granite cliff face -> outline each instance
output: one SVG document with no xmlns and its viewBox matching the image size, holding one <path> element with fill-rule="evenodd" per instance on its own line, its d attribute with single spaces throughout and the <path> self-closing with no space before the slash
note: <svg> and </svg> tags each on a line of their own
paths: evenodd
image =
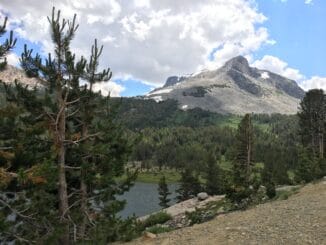
<svg viewBox="0 0 326 245">
<path fill-rule="evenodd" d="M 226 62 L 224 66 L 214 71 L 205 71 L 193 76 L 185 77 L 170 77 L 162 88 L 156 89 L 146 95 L 146 98 L 151 98 L 157 101 L 169 99 L 174 99 L 178 101 L 181 108 L 186 110 L 197 107 L 207 110 L 226 114 L 231 113 L 231 114 L 260 113 L 271 113 L 294 114 L 297 112 L 298 106 L 305 93 L 297 84 L 296 82 L 266 70 L 260 70 L 256 68 L 250 67 L 248 62 L 243 56 L 238 56 Z"/>
</svg>

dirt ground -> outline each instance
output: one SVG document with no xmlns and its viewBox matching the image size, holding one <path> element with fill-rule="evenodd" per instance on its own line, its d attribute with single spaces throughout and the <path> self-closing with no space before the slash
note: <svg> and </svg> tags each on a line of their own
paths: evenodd
<svg viewBox="0 0 326 245">
<path fill-rule="evenodd" d="M 273 244 L 277 245 L 282 244 L 290 245 L 305 244 L 311 244 L 326 245 L 326 180 L 315 184 L 309 184 L 304 187 L 296 194 L 289 197 L 290 199 L 271 202 L 260 205 L 245 211 L 240 211 L 218 216 L 214 219 L 208 222 L 158 235 L 158 237 L 153 239 L 145 238 L 140 238 L 125 244 L 128 245 L 207 245 L 230 244 Z"/>
</svg>

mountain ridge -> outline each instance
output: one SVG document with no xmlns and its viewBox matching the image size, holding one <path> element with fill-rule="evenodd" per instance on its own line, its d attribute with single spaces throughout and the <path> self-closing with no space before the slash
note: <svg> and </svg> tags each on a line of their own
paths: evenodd
<svg viewBox="0 0 326 245">
<path fill-rule="evenodd" d="M 248 61 L 242 56 L 237 56 L 228 61 L 220 68 L 216 70 L 201 72 L 193 76 L 185 77 L 169 77 L 163 87 L 154 90 L 147 94 L 145 98 L 159 101 L 169 99 L 178 100 L 180 108 L 185 109 L 189 109 L 198 107 L 205 110 L 226 114 L 262 113 L 273 114 L 271 113 L 292 114 L 296 114 L 299 104 L 305 93 L 297 84 L 294 80 L 291 80 L 275 73 L 265 70 L 261 70 L 254 67 L 250 67 Z"/>
</svg>

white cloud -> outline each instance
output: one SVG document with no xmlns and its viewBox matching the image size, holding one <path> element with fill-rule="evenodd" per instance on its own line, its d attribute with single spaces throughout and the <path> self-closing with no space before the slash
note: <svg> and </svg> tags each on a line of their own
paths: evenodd
<svg viewBox="0 0 326 245">
<path fill-rule="evenodd" d="M 19 66 L 20 63 L 19 58 L 15 53 L 9 53 L 9 55 L 7 55 L 7 61 L 9 65 L 15 66 Z"/>
<path fill-rule="evenodd" d="M 134 0 L 134 4 L 135 6 L 140 8 L 144 7 L 145 8 L 149 8 L 150 6 L 150 0 Z"/>
<path fill-rule="evenodd" d="M 260 60 L 256 60 L 256 61 L 252 63 L 252 66 L 279 74 L 288 78 L 295 80 L 302 89 L 306 91 L 312 89 L 317 88 L 322 89 L 326 91 L 326 77 L 324 77 L 314 76 L 309 79 L 308 79 L 297 69 L 292 68 L 288 66 L 288 64 L 284 61 L 283 61 L 276 57 L 267 55 Z M 267 77 L 264 72 L 261 76 L 263 77 L 261 78 Z"/>
<path fill-rule="evenodd" d="M 110 82 L 103 82 L 94 84 L 94 88 L 93 88 L 95 92 L 101 91 L 101 94 L 105 96 L 109 95 L 112 97 L 117 97 L 121 96 L 121 91 L 122 93 L 125 89 L 124 87 L 112 81 L 108 81 Z"/>
<path fill-rule="evenodd" d="M 316 88 L 323 89 L 325 92 L 326 90 L 326 77 L 313 76 L 312 78 L 301 82 L 300 85 L 303 89 L 307 91 L 308 90 Z"/>
<path fill-rule="evenodd" d="M 265 55 L 261 60 L 257 60 L 251 64 L 253 65 L 251 66 L 258 67 L 256 68 L 267 70 L 281 75 L 290 79 L 292 79 L 296 81 L 300 81 L 304 79 L 304 75 L 302 75 L 298 69 L 296 69 L 289 67 L 287 63 L 276 57 L 268 55 Z"/>
<path fill-rule="evenodd" d="M 267 29 L 262 25 L 267 18 L 258 11 L 255 1 L 241 0 L 166 0 L 162 1 L 140 0 L 108 0 L 86 1 L 59 0 L 55 2 L 57 9 L 62 9 L 62 15 L 67 18 L 71 18 L 75 12 L 80 26 L 73 42 L 74 49 L 78 55 L 89 53 L 92 42 L 94 38 L 101 40 L 105 45 L 101 63 L 103 67 L 110 66 L 116 78 L 128 76 L 154 86 L 162 85 L 168 76 L 175 75 L 190 74 L 204 67 L 215 68 L 223 64 L 226 60 L 238 55 L 249 55 L 264 45 L 269 45 L 275 42 L 269 38 Z M 46 16 L 50 15 L 51 8 L 48 1 L 36 0 L 29 2 L 28 8 L 18 0 L 1 0 L 0 5 L 0 10 L 10 13 L 11 22 L 19 36 L 34 42 L 42 44 L 43 50 L 46 54 L 52 48 Z M 217 48 L 212 61 L 207 60 L 213 48 Z"/>
</svg>

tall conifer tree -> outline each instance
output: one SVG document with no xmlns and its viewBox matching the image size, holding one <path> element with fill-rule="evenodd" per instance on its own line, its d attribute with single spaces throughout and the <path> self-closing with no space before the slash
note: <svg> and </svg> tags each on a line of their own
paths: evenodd
<svg viewBox="0 0 326 245">
<path fill-rule="evenodd" d="M 233 161 L 234 181 L 235 185 L 238 186 L 248 187 L 250 183 L 251 168 L 253 164 L 253 145 L 254 141 L 253 134 L 253 127 L 250 114 L 246 114 L 241 121 L 238 127 L 236 138 L 236 156 L 234 162 Z"/>
<path fill-rule="evenodd" d="M 303 146 L 308 147 L 315 156 L 320 158 L 324 158 L 324 149 L 325 133 L 326 111 L 326 98 L 323 90 L 319 89 L 314 89 L 307 92 L 300 104 L 300 109 L 298 113 L 300 130 L 300 134 L 302 139 Z"/>
<path fill-rule="evenodd" d="M 162 177 L 159 182 L 158 187 L 159 198 L 160 202 L 159 204 L 162 208 L 166 208 L 169 207 L 169 203 L 170 199 L 168 197 L 171 193 L 169 191 L 168 186 L 166 182 L 165 176 L 162 176 Z"/>
<path fill-rule="evenodd" d="M 7 214 L 15 213 L 16 217 L 13 225 L 7 235 L 8 239 L 16 239 L 27 242 L 51 242 L 59 240 L 63 244 L 101 237 L 106 243 L 122 237 L 124 233 L 125 222 L 117 217 L 116 213 L 123 208 L 124 202 L 116 200 L 116 195 L 121 194 L 128 189 L 135 178 L 135 174 L 127 173 L 128 179 L 119 183 L 114 180 L 125 172 L 124 167 L 130 150 L 122 129 L 114 120 L 114 115 L 108 99 L 93 91 L 94 84 L 98 82 L 107 81 L 112 77 L 109 69 L 98 72 L 99 59 L 103 47 L 98 47 L 96 39 L 92 49 L 91 56 L 88 62 L 84 57 L 77 59 L 70 49 L 70 44 L 77 30 L 76 15 L 71 21 L 62 19 L 60 11 L 53 9 L 52 15 L 49 19 L 51 34 L 54 45 L 54 54 L 50 54 L 44 61 L 39 54 L 34 55 L 26 46 L 21 57 L 21 64 L 27 75 L 40 78 L 43 82 L 43 88 L 29 88 L 16 82 L 15 86 L 5 85 L 8 101 L 24 112 L 13 116 L 19 127 L 13 128 L 17 136 L 13 142 L 13 153 L 10 162 L 10 170 L 15 170 L 5 188 L 13 188 L 15 197 L 12 201 L 1 200 L 6 206 Z"/>
</svg>

